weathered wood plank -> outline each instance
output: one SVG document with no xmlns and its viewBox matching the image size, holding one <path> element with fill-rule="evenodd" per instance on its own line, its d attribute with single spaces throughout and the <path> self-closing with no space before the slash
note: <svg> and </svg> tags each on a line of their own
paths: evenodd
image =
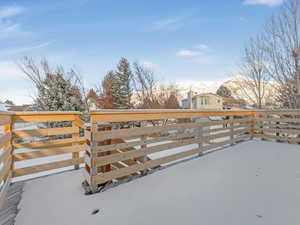
<svg viewBox="0 0 300 225">
<path fill-rule="evenodd" d="M 5 182 L 2 187 L 0 193 L 0 209 L 2 209 L 2 208 L 5 203 L 7 199 L 7 194 L 10 186 L 11 180 L 11 172 L 10 172 L 7 177 Z"/>
<path fill-rule="evenodd" d="M 282 124 L 283 123 L 279 124 L 269 122 L 267 123 L 257 123 L 255 124 L 255 128 L 263 128 L 280 129 L 300 129 L 300 122 L 299 125 L 295 124 L 288 124 L 290 123 Z"/>
<path fill-rule="evenodd" d="M 77 127 L 85 128 L 84 127 L 85 123 L 86 122 L 82 120 L 77 116 L 76 115 L 74 122 Z"/>
<path fill-rule="evenodd" d="M 231 129 L 228 127 L 225 128 L 221 127 L 223 128 L 210 129 L 193 132 L 177 134 L 159 137 L 156 137 L 142 141 L 133 141 L 122 143 L 107 145 L 97 146 L 93 147 L 93 151 L 96 152 L 103 152 L 112 150 L 116 149 L 120 149 L 130 147 L 135 147 L 135 146 L 151 144 L 164 141 L 181 139 L 184 138 L 191 138 L 196 136 L 200 134 L 201 133 L 203 134 L 220 132 L 221 131 L 225 131 Z M 238 125 L 233 127 L 235 128 L 233 129 L 242 128 L 249 128 L 248 126 L 242 125 Z"/>
<path fill-rule="evenodd" d="M 291 129 L 278 129 L 274 128 L 276 129 L 270 128 L 257 128 L 258 131 L 262 131 L 268 133 L 279 133 L 294 134 L 300 134 L 300 128 L 299 130 Z"/>
<path fill-rule="evenodd" d="M 112 154 L 107 156 L 103 156 L 97 157 L 92 158 L 94 164 L 98 166 L 101 166 L 106 165 L 113 162 L 126 160 L 128 159 L 141 157 L 145 155 L 150 154 L 175 148 L 187 145 L 194 144 L 198 143 L 202 141 L 206 141 L 206 142 L 213 139 L 225 137 L 230 137 L 232 133 L 232 132 L 225 132 L 227 133 L 222 133 L 209 136 L 199 137 L 180 141 L 164 144 L 158 145 L 151 147 L 147 147 L 142 149 L 134 150 L 117 154 Z M 235 134 L 242 134 L 247 131 L 249 131 L 249 129 L 244 129 L 242 130 L 233 132 L 234 135 Z"/>
<path fill-rule="evenodd" d="M 232 120 L 224 120 L 207 122 L 185 123 L 165 126 L 161 126 L 145 127 L 139 128 L 123 129 L 107 131 L 97 132 L 93 133 L 93 140 L 96 141 L 103 141 L 107 139 L 118 138 L 122 138 L 130 136 L 141 135 L 148 135 L 159 132 L 176 130 L 183 129 L 187 129 L 194 128 L 203 127 L 233 123 L 239 123 L 248 121 L 248 119 L 234 119 Z"/>
<path fill-rule="evenodd" d="M 153 160 L 147 161 L 143 164 L 139 164 L 124 168 L 108 172 L 94 176 L 91 177 L 92 182 L 96 184 L 101 184 L 111 180 L 115 179 L 132 174 L 132 173 L 152 168 L 163 164 L 183 158 L 198 154 L 203 151 L 207 151 L 208 150 L 213 149 L 224 146 L 228 144 L 231 144 L 232 140 L 228 140 L 230 141 L 226 141 L 208 146 L 203 147 L 203 149 L 197 148 L 183 152 L 178 153 L 168 156 Z M 240 137 L 233 140 L 236 142 L 242 140 L 244 140 L 246 137 Z M 251 135 L 246 135 L 248 139 Z"/>
<path fill-rule="evenodd" d="M 85 143 L 85 138 L 66 138 L 64 139 L 49 140 L 45 141 L 33 142 L 18 144 L 20 143 L 13 143 L 13 145 L 16 149 L 27 148 L 31 149 L 44 148 L 60 147 L 64 146 L 71 145 L 75 142 L 80 143 Z"/>
<path fill-rule="evenodd" d="M 134 158 L 141 157 L 145 155 L 167 150 L 174 148 L 197 143 L 202 140 L 199 138 L 195 138 L 191 139 L 185 140 L 182 141 L 169 143 L 141 149 L 124 152 L 116 154 L 108 155 L 109 156 L 96 157 L 92 159 L 94 163 L 98 166 L 101 166 L 106 165 L 113 162 L 126 160 L 129 159 Z"/>
<path fill-rule="evenodd" d="M 6 115 L 0 114 L 0 125 L 10 124 L 11 122 L 11 120 L 12 116 L 10 115 Z"/>
<path fill-rule="evenodd" d="M 242 116 L 255 114 L 255 111 L 244 111 L 246 110 L 240 111 L 236 110 L 232 111 L 228 110 L 229 111 L 220 111 L 222 110 L 217 111 L 207 110 L 208 111 L 190 110 L 148 110 L 133 111 L 135 110 L 128 111 L 124 111 L 121 110 L 117 111 L 105 111 L 91 112 L 91 119 L 92 123 L 105 122 L 125 122 L 129 121 L 148 120 L 157 120 L 173 118 L 196 118 L 214 116 Z"/>
<path fill-rule="evenodd" d="M 2 163 L 2 162 L 7 160 L 9 158 L 11 151 L 12 153 L 12 149 L 10 146 L 9 148 L 1 152 L 3 153 L 0 155 L 0 163 Z"/>
<path fill-rule="evenodd" d="M 34 137 L 49 136 L 56 135 L 71 134 L 76 133 L 78 132 L 78 128 L 74 127 L 65 127 L 61 128 L 46 128 L 42 129 L 24 130 L 14 130 L 13 133 L 16 138 L 25 138 Z"/>
<path fill-rule="evenodd" d="M 9 174 L 11 167 L 12 159 L 10 156 L 7 161 L 6 159 L 5 163 L 4 161 L 4 166 L 1 168 L 0 173 L 0 182 Z"/>
<path fill-rule="evenodd" d="M 300 123 L 300 119 L 296 118 L 257 118 L 254 120 L 259 121 L 275 122 L 288 123 Z"/>
<path fill-rule="evenodd" d="M 36 122 L 51 122 L 70 121 L 74 121 L 75 119 L 75 115 L 70 114 L 72 115 L 66 114 L 67 115 L 55 114 L 48 115 L 46 114 L 37 114 L 33 115 L 29 114 L 30 115 L 17 115 L 13 116 L 13 120 L 15 123 L 19 123 Z"/>
<path fill-rule="evenodd" d="M 6 133 L 0 136 L 0 149 L 4 146 L 8 144 L 9 143 L 10 143 L 12 137 L 11 133 Z"/>
<path fill-rule="evenodd" d="M 52 148 L 45 149 L 37 150 L 39 149 L 29 152 L 19 153 L 15 153 L 14 155 L 15 161 L 19 161 L 33 159 L 46 157 L 63 154 L 74 153 L 74 152 L 78 153 L 82 151 L 84 151 L 84 145 L 79 145 L 77 146 L 71 146 Z"/>
<path fill-rule="evenodd" d="M 76 164 L 80 163 L 80 164 L 84 162 L 84 158 L 82 157 L 77 160 L 76 161 L 72 159 L 60 161 L 53 162 L 30 167 L 18 168 L 13 171 L 13 177 L 17 177 L 21 176 L 28 175 L 35 173 L 42 172 L 55 169 L 72 166 Z"/>
<path fill-rule="evenodd" d="M 294 143 L 300 143 L 300 138 L 293 137 L 279 136 L 274 135 L 260 134 L 256 134 L 253 136 L 257 138 L 268 139 L 274 139 L 278 140 L 283 141 Z"/>
<path fill-rule="evenodd" d="M 173 155 L 154 160 L 148 161 L 143 164 L 138 164 L 128 167 L 108 172 L 99 175 L 93 176 L 92 177 L 92 181 L 98 184 L 101 184 L 111 180 L 114 179 L 124 176 L 129 175 L 135 172 L 144 170 L 148 169 L 152 167 L 158 166 L 162 164 L 182 158 L 186 157 L 199 153 L 201 150 L 197 148 L 197 149 L 190 150 L 185 152 L 178 153 Z"/>
</svg>

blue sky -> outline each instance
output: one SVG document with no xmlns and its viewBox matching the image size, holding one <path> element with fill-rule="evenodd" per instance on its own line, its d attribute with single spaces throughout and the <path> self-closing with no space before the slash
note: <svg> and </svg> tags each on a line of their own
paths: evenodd
<svg viewBox="0 0 300 225">
<path fill-rule="evenodd" d="M 249 38 L 259 32 L 268 18 L 279 9 L 283 0 L 229 0 L 225 1 L 215 0 L 206 1 L 192 0 L 150 0 L 130 0 L 126 1 L 92 0 L 53 0 L 49 1 L 27 0 L 0 0 L 0 100 L 12 99 L 18 104 L 31 102 L 31 96 L 34 89 L 17 67 L 16 62 L 26 55 L 39 59 L 43 57 L 47 57 L 52 65 L 61 64 L 67 67 L 75 66 L 81 73 L 87 85 L 91 87 L 99 83 L 108 70 L 113 69 L 120 58 L 125 57 L 132 61 L 137 60 L 147 66 L 153 68 L 157 76 L 162 82 L 203 81 L 216 81 L 224 79 L 235 73 L 235 68 L 241 57 L 243 47 Z"/>
</svg>

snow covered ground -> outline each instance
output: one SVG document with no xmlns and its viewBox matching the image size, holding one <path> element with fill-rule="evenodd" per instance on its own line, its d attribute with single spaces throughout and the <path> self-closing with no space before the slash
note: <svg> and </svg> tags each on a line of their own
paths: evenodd
<svg viewBox="0 0 300 225">
<path fill-rule="evenodd" d="M 51 225 L 97 225 L 101 224 L 110 225 L 128 224 L 132 225 L 165 224 L 180 225 L 184 224 L 219 225 L 254 225 L 258 224 L 277 225 L 300 225 L 300 145 L 261 141 L 248 141 L 219 151 L 213 152 L 192 160 L 172 166 L 168 168 L 97 194 L 85 196 L 81 184 L 83 177 L 80 171 L 72 171 L 27 181 L 20 205 L 20 211 L 16 219 L 16 225 L 32 225 L 36 224 Z M 91 214 L 94 209 L 99 209 L 99 213 Z"/>
</svg>

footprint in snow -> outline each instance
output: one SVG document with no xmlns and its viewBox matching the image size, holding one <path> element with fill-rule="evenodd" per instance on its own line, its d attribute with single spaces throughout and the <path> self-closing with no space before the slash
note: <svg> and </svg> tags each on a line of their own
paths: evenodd
<svg viewBox="0 0 300 225">
<path fill-rule="evenodd" d="M 94 209 L 91 214 L 93 215 L 97 214 L 100 210 L 98 209 Z"/>
</svg>

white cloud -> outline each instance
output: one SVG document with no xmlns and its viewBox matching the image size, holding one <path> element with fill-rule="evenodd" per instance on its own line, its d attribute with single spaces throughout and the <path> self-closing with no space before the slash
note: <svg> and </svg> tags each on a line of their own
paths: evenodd
<svg viewBox="0 0 300 225">
<path fill-rule="evenodd" d="M 260 5 L 275 6 L 279 5 L 283 3 L 283 0 L 245 0 L 244 2 L 245 4 L 256 5 Z"/>
<path fill-rule="evenodd" d="M 12 6 L 8 7 L 6 7 L 0 8 L 0 19 L 5 19 L 11 17 L 16 16 L 20 14 L 24 11 L 24 8 L 20 7 Z"/>
<path fill-rule="evenodd" d="M 201 52 L 197 51 L 190 50 L 184 49 L 185 50 L 181 50 L 176 53 L 177 56 L 190 57 L 198 56 L 201 55 Z"/>
<path fill-rule="evenodd" d="M 202 51 L 206 51 L 210 50 L 208 46 L 205 44 L 198 44 L 200 45 L 196 45 L 195 48 L 201 50 Z"/>
<path fill-rule="evenodd" d="M 177 17 L 173 18 L 168 18 L 160 20 L 152 24 L 148 27 L 146 29 L 147 32 L 160 31 L 176 31 L 183 27 L 184 25 L 184 17 Z"/>
<path fill-rule="evenodd" d="M 55 41 L 51 41 L 47 42 L 33 46 L 29 47 L 18 48 L 8 49 L 4 50 L 6 49 L 0 51 L 0 57 L 5 55 L 9 55 L 18 54 L 23 52 L 27 52 L 33 50 L 43 48 L 48 46 L 54 42 Z"/>
<path fill-rule="evenodd" d="M 15 23 L 13 20 L 13 18 L 23 13 L 25 9 L 20 7 L 12 6 L 8 7 L 4 7 L 0 8 L 0 39 L 13 38 L 20 37 L 24 38 L 32 34 L 29 32 L 23 31 L 21 24 Z"/>
</svg>

